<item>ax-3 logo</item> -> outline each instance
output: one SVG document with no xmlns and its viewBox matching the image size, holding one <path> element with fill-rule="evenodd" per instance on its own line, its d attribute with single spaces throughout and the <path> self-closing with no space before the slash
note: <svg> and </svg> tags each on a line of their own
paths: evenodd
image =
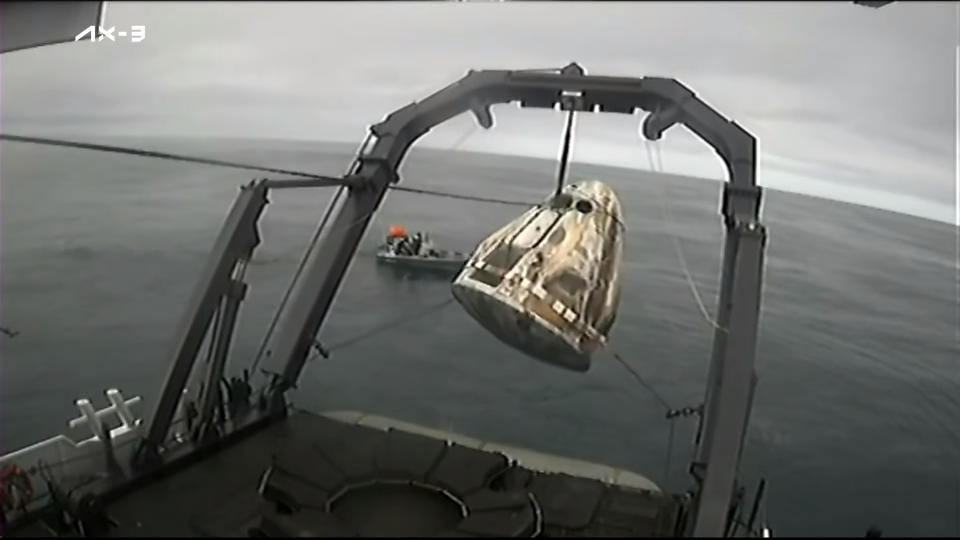
<svg viewBox="0 0 960 540">
<path fill-rule="evenodd" d="M 117 37 L 123 38 L 128 36 L 132 42 L 137 43 L 143 41 L 146 34 L 146 30 L 144 25 L 135 25 L 130 27 L 130 31 L 121 30 L 117 32 L 116 27 L 105 28 L 101 26 L 90 26 L 84 30 L 75 37 L 75 41 L 79 41 L 85 39 L 96 42 L 106 39 L 113 42 L 117 41 Z"/>
</svg>

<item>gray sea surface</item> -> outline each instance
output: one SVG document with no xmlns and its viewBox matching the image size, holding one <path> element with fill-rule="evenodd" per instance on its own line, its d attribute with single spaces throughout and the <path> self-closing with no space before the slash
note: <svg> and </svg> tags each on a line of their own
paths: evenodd
<svg viewBox="0 0 960 540">
<path fill-rule="evenodd" d="M 873 523 L 888 535 L 945 536 L 960 535 L 960 357 L 954 256 L 955 226 L 811 197 L 767 191 L 763 206 L 769 241 L 757 364 L 759 382 L 742 470 L 751 492 L 760 476 L 768 478 L 768 516 L 776 535 L 860 535 Z M 72 400 L 88 396 L 103 406 L 102 390 L 112 386 L 153 403 L 167 369 L 173 333 L 238 186 L 252 178 L 250 172 L 4 142 L 0 148 L 2 326 L 22 332 L 15 339 L 0 335 L 0 449 L 6 452 L 62 431 L 76 413 Z M 500 442 L 631 469 L 680 491 L 687 487 L 693 419 L 678 420 L 672 445 L 662 407 L 607 353 L 598 354 L 589 373 L 573 373 L 544 365 L 504 346 L 454 305 L 358 341 L 308 365 L 295 398 L 298 406 L 318 410 L 363 410 Z M 689 269 L 710 313 L 715 311 L 722 229 L 718 213 L 721 185 L 716 182 L 574 163 L 571 178 L 600 178 L 616 188 L 627 216 L 623 300 L 610 345 L 676 408 L 701 402 L 714 331 L 698 310 L 671 240 L 679 237 Z M 326 343 L 340 342 L 450 298 L 448 279 L 395 272 L 377 265 L 372 254 L 390 223 L 430 232 L 439 246 L 467 251 L 523 208 L 392 192 L 367 233 L 320 339 Z M 249 365 L 331 194 L 329 189 L 275 191 L 262 223 L 263 242 L 247 272 L 251 288 L 243 308 L 231 364 L 236 371 Z M 414 148 L 402 170 L 403 186 L 536 202 L 550 192 L 556 165 L 544 160 Z M 287 141 L 125 139 L 122 144 L 340 175 L 351 161 L 351 146 Z M 669 474 L 664 472 L 667 448 L 673 449 Z"/>
</svg>

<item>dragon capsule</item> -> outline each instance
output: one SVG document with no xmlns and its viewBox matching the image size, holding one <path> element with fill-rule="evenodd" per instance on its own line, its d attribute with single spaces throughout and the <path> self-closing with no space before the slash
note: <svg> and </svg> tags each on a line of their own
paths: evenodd
<svg viewBox="0 0 960 540">
<path fill-rule="evenodd" d="M 588 371 L 593 351 L 604 346 L 617 314 L 620 300 L 620 275 L 624 226 L 620 203 L 616 194 L 610 187 L 600 181 L 583 181 L 570 185 L 483 240 L 452 283 L 452 294 L 468 314 L 503 342 L 541 361 L 577 371 Z"/>
</svg>

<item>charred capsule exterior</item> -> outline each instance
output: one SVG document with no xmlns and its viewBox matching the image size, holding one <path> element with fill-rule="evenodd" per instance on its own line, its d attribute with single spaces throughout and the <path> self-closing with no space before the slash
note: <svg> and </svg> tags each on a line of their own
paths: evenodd
<svg viewBox="0 0 960 540">
<path fill-rule="evenodd" d="M 531 209 L 481 242 L 452 284 L 452 293 L 468 314 L 505 343 L 544 362 L 579 371 L 589 370 L 591 353 L 605 344 L 619 307 L 621 266 L 624 226 L 620 203 L 614 191 L 600 181 L 584 181 L 569 185 L 558 195 Z"/>
</svg>

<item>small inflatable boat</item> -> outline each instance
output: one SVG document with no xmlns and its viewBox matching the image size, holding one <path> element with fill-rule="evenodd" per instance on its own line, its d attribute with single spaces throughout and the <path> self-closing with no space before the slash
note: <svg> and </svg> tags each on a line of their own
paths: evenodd
<svg viewBox="0 0 960 540">
<path fill-rule="evenodd" d="M 378 262 L 411 269 L 438 270 L 456 272 L 463 266 L 469 257 L 469 254 L 451 250 L 436 249 L 427 234 L 418 232 L 413 235 L 408 235 L 403 227 L 394 224 L 390 229 L 385 243 L 378 248 L 376 256 Z"/>
</svg>

